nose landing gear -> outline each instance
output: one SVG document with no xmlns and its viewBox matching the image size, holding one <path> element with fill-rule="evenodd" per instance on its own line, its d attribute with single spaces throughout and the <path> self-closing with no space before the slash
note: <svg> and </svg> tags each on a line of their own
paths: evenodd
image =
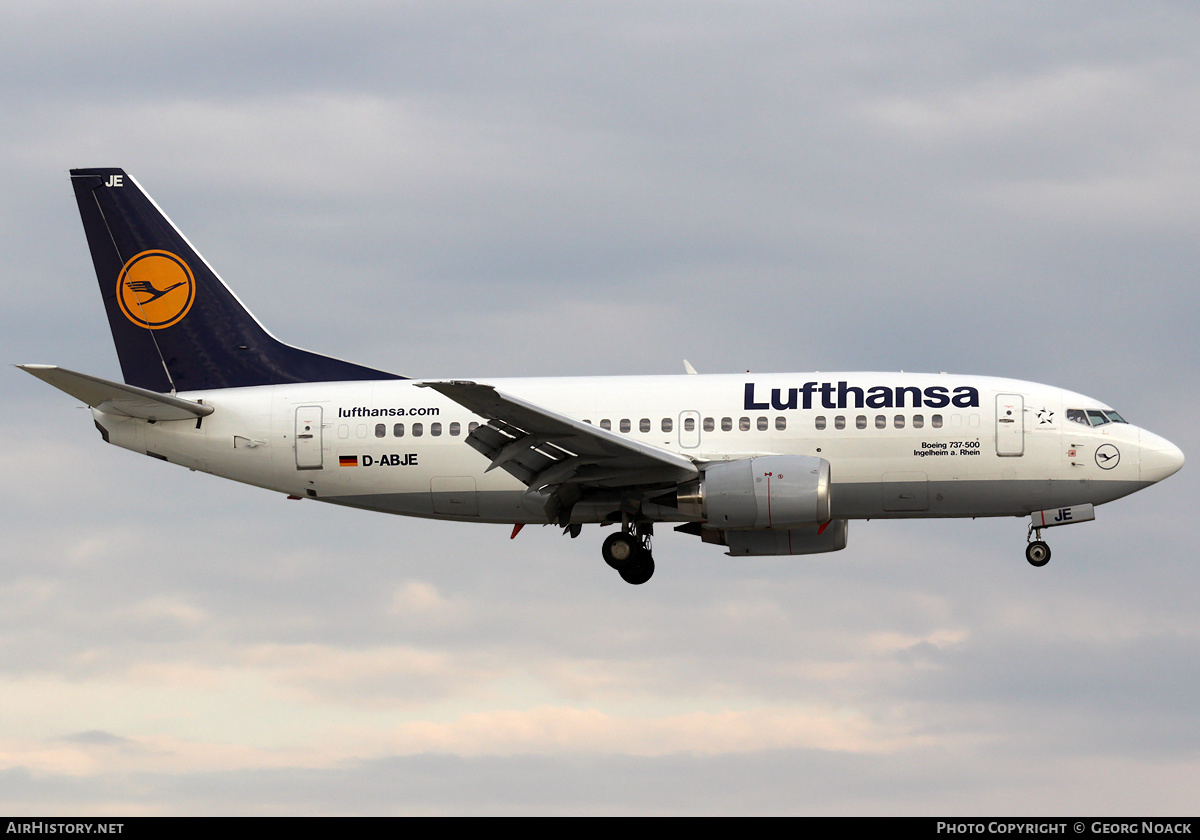
<svg viewBox="0 0 1200 840">
<path fill-rule="evenodd" d="M 1041 540 L 1041 529 L 1036 529 L 1031 526 L 1029 536 L 1036 530 L 1038 539 L 1028 542 L 1025 553 L 1027 561 L 1035 567 L 1041 567 L 1046 565 L 1049 561 L 1051 557 L 1051 550 L 1047 543 Z"/>
<path fill-rule="evenodd" d="M 1041 529 L 1095 520 L 1094 506 L 1090 503 L 1081 505 L 1032 512 L 1027 537 L 1026 560 L 1035 567 L 1045 566 L 1050 561 L 1051 551 L 1047 543 L 1041 539 Z"/>
<path fill-rule="evenodd" d="M 617 571 L 624 581 L 633 585 L 640 585 L 648 581 L 652 576 L 655 568 L 651 550 L 652 523 L 625 523 L 620 531 L 607 536 L 602 546 L 602 555 L 606 563 Z"/>
</svg>

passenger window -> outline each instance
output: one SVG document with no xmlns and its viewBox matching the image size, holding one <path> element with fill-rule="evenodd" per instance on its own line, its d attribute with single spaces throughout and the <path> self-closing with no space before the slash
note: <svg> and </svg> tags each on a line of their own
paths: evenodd
<svg viewBox="0 0 1200 840">
<path fill-rule="evenodd" d="M 826 427 L 826 418 L 823 416 L 817 416 L 815 419 L 815 426 L 816 430 L 824 430 Z"/>
<path fill-rule="evenodd" d="M 739 419 L 739 429 L 742 431 L 749 431 L 751 427 L 750 420 L 748 417 L 743 417 Z"/>
<path fill-rule="evenodd" d="M 764 416 L 760 416 L 756 421 L 757 429 L 760 431 L 767 431 L 769 423 L 768 418 Z"/>
<path fill-rule="evenodd" d="M 403 423 L 398 423 L 393 426 L 393 437 L 403 437 L 405 431 Z"/>
<path fill-rule="evenodd" d="M 894 424 L 895 428 L 899 429 L 903 429 L 905 426 L 905 417 L 902 415 L 894 415 Z"/>
<path fill-rule="evenodd" d="M 703 430 L 706 432 L 710 432 L 714 431 L 715 427 L 715 423 L 714 418 L 710 417 L 705 417 L 703 421 Z"/>
<path fill-rule="evenodd" d="M 689 432 L 695 431 L 695 418 L 689 416 L 684 419 L 683 423 L 683 427 L 684 431 Z"/>
<path fill-rule="evenodd" d="M 884 415 L 877 415 L 875 419 L 875 425 L 876 429 L 885 429 L 887 425 L 886 418 Z"/>
<path fill-rule="evenodd" d="M 663 418 L 661 426 L 663 432 L 671 432 L 673 429 L 673 418 Z"/>
<path fill-rule="evenodd" d="M 423 435 L 423 423 L 413 423 L 411 429 L 413 437 L 419 437 Z"/>
<path fill-rule="evenodd" d="M 973 413 L 968 416 L 968 425 L 973 428 L 979 427 L 980 423 L 980 419 L 978 414 Z"/>
<path fill-rule="evenodd" d="M 382 424 L 376 424 L 374 432 L 376 438 L 382 438 L 386 436 L 386 425 L 381 423 Z"/>
<path fill-rule="evenodd" d="M 919 414 L 915 415 L 914 414 L 912 426 L 917 429 L 923 428 L 924 424 L 924 420 L 923 415 Z"/>
<path fill-rule="evenodd" d="M 649 418 L 642 418 L 639 422 L 639 428 L 640 432 L 647 433 L 651 431 L 651 422 Z"/>
<path fill-rule="evenodd" d="M 477 422 L 473 421 L 468 424 L 468 434 L 472 433 L 481 425 Z"/>
<path fill-rule="evenodd" d="M 366 424 L 359 424 L 356 428 L 356 436 L 359 438 L 367 438 L 367 428 Z"/>
<path fill-rule="evenodd" d="M 835 417 L 834 422 L 835 429 L 841 430 L 846 428 L 846 420 L 845 416 L 839 415 Z"/>
<path fill-rule="evenodd" d="M 943 424 L 943 418 L 941 414 L 936 414 L 931 416 L 931 426 L 934 428 L 942 428 Z"/>
<path fill-rule="evenodd" d="M 727 432 L 732 430 L 732 419 L 729 417 L 724 417 L 721 421 L 721 430 Z"/>
<path fill-rule="evenodd" d="M 442 424 L 439 422 L 435 422 L 430 424 L 430 432 L 431 436 L 440 436 L 442 432 Z"/>
<path fill-rule="evenodd" d="M 449 434 L 452 436 L 459 436 L 461 427 L 459 422 L 452 422 L 449 426 Z"/>
<path fill-rule="evenodd" d="M 775 422 L 775 427 L 777 431 L 786 431 L 787 422 L 786 417 L 782 416 L 777 416 Z"/>
<path fill-rule="evenodd" d="M 867 428 L 867 417 L 863 415 L 856 416 L 856 428 L 861 430 Z"/>
<path fill-rule="evenodd" d="M 338 437 L 341 439 L 347 439 L 349 436 L 349 428 L 347 424 L 341 424 L 338 428 Z"/>
<path fill-rule="evenodd" d="M 611 421 L 608 419 L 601 419 L 600 424 L 600 428 L 607 430 L 611 430 Z"/>
<path fill-rule="evenodd" d="M 631 428 L 631 421 L 628 419 L 621 419 L 619 425 L 620 430 L 622 433 L 626 433 L 630 432 Z"/>
</svg>

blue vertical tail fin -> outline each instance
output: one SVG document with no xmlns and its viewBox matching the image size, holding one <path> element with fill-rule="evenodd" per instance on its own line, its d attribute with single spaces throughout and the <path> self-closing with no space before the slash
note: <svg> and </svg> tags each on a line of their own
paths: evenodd
<svg viewBox="0 0 1200 840">
<path fill-rule="evenodd" d="M 71 169 L 72 182 L 126 384 L 161 392 L 200 390 L 301 382 L 394 379 L 403 377 L 306 351 L 283 343 L 271 336 L 242 304 L 133 178 L 119 168 Z"/>
</svg>

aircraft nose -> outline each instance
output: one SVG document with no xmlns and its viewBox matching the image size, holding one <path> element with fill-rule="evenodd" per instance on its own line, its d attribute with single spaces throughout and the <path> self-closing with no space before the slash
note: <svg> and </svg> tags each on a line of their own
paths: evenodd
<svg viewBox="0 0 1200 840">
<path fill-rule="evenodd" d="M 1141 477 L 1143 481 L 1155 482 L 1163 480 L 1178 471 L 1183 465 L 1185 458 L 1181 450 L 1166 439 L 1142 430 L 1140 434 L 1140 465 Z"/>
</svg>

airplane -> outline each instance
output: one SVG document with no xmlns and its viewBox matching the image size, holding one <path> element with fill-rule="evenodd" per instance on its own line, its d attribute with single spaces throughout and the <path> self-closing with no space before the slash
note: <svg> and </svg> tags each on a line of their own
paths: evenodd
<svg viewBox="0 0 1200 840">
<path fill-rule="evenodd" d="M 586 523 L 613 527 L 600 553 L 628 584 L 643 584 L 655 573 L 651 538 L 658 523 L 740 556 L 802 555 L 845 549 L 849 520 L 1028 516 L 1026 560 L 1038 567 L 1051 559 L 1042 529 L 1095 519 L 1094 508 L 1163 480 L 1181 468 L 1185 455 L 1170 441 L 1129 423 L 1107 404 L 1065 389 L 1012 379 L 965 375 L 864 372 L 698 375 L 688 362 L 680 375 L 462 380 L 410 378 L 299 349 L 275 338 L 257 321 L 131 175 L 118 168 L 72 169 L 70 175 L 125 382 L 116 382 L 50 365 L 17 366 L 87 404 L 103 441 L 161 460 L 304 499 L 414 517 L 511 525 L 513 539 L 526 524 L 556 525 L 574 539 Z"/>
</svg>

